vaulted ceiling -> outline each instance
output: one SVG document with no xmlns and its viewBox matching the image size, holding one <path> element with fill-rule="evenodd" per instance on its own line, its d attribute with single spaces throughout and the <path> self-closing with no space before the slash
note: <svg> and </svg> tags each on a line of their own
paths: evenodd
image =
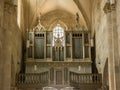
<svg viewBox="0 0 120 90">
<path fill-rule="evenodd" d="M 77 12 L 79 15 L 79 21 L 81 24 L 82 25 L 87 28 L 90 29 L 91 17 L 91 0 L 23 0 L 24 8 L 24 17 L 26 20 L 26 24 L 28 20 L 29 21 L 29 25 L 32 26 L 34 26 L 36 22 L 36 19 L 41 12 L 41 16 L 43 16 L 50 13 L 54 11 L 61 11 L 59 12 L 64 13 L 60 15 L 64 15 L 65 12 L 68 13 L 68 16 L 73 16 L 74 18 Z M 64 12 L 61 12 L 62 11 Z M 58 17 L 59 19 L 59 16 Z"/>
</svg>

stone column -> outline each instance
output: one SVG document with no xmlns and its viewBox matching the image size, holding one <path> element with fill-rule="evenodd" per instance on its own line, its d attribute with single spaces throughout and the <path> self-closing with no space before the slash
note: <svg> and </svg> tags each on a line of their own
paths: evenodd
<svg viewBox="0 0 120 90">
<path fill-rule="evenodd" d="M 119 56 L 117 58 L 116 65 L 115 69 L 116 67 L 116 89 L 119 90 L 120 88 L 120 84 L 119 86 L 120 82 L 120 0 L 116 0 L 116 18 L 117 26 L 118 40 L 118 46 L 117 50 L 119 50 L 119 54 L 118 52 Z"/>
<path fill-rule="evenodd" d="M 11 20 L 14 22 L 15 22 L 13 18 L 17 18 L 15 17 L 14 16 L 14 6 L 11 2 L 5 1 L 4 2 L 4 10 L 3 14 L 4 12 L 3 21 L 4 19 L 3 23 L 3 27 L 4 29 L 2 34 L 4 35 L 2 40 L 3 40 L 2 54 L 3 56 L 3 61 L 2 65 L 3 63 L 2 73 L 3 77 L 2 75 L 2 89 L 0 90 L 10 90 L 11 86 L 11 57 L 14 50 L 10 50 L 12 49 L 13 42 L 12 44 L 12 38 L 11 38 L 13 34 L 11 33 L 13 33 L 13 29 L 17 29 L 14 27 L 13 28 L 14 23 L 12 23 L 11 25 Z"/>
<path fill-rule="evenodd" d="M 110 90 L 119 90 L 120 86 L 119 84 L 120 82 L 120 73 L 119 68 L 120 68 L 119 64 L 120 66 L 119 62 L 120 64 L 119 57 L 119 52 L 118 47 L 119 49 L 118 42 L 118 33 L 117 28 L 116 24 L 117 26 L 116 18 L 117 14 L 116 16 L 116 7 L 115 3 L 108 3 L 106 4 L 107 10 L 106 8 L 107 13 L 108 27 L 108 37 L 109 53 L 108 61 L 109 63 L 109 86 Z M 119 21 L 118 22 L 119 24 Z"/>
<path fill-rule="evenodd" d="M 2 80 L 3 86 L 2 85 L 3 89 L 1 90 L 10 90 L 11 84 L 11 50 L 9 49 L 11 49 L 9 45 L 8 47 L 9 43 L 8 41 L 7 43 L 7 39 L 8 38 L 4 39 L 4 44 L 3 49 L 4 47 L 3 56 L 4 56 L 3 59 L 4 59 L 3 66 L 3 82 Z M 4 34 L 6 35 L 9 33 Z"/>
<path fill-rule="evenodd" d="M 0 27 L 2 27 L 3 20 L 3 16 L 4 4 L 3 5 L 4 1 L 5 0 L 0 0 Z"/>
<path fill-rule="evenodd" d="M 108 48 L 109 52 L 108 61 L 108 65 L 109 79 L 109 86 L 110 90 L 115 90 L 115 67 L 114 69 L 115 65 L 114 61 L 113 50 L 114 50 L 113 47 L 113 38 L 112 40 L 113 36 L 112 33 L 113 35 L 112 30 L 112 25 L 111 21 L 112 23 L 111 17 L 111 13 L 108 13 L 107 17 L 108 19 L 107 18 L 108 22 L 108 30 L 107 28 L 108 32 L 108 43 L 109 47 L 108 45 L 109 49 Z"/>
<path fill-rule="evenodd" d="M 3 25 L 2 27 L 3 23 L 3 15 L 4 11 L 3 13 L 4 7 L 4 0 L 0 0 L 0 90 L 3 90 L 3 86 L 2 88 L 3 84 L 3 60 L 4 62 L 2 50 L 3 46 L 3 37 L 4 39 L 3 35 L 4 37 L 3 31 L 3 27 L 2 29 Z"/>
<path fill-rule="evenodd" d="M 119 48 L 118 43 L 118 35 L 119 35 L 117 31 L 117 27 L 116 16 L 117 15 L 116 12 L 116 5 L 117 4 L 113 3 L 111 5 L 111 12 L 112 26 L 112 33 L 113 47 L 113 59 L 115 64 L 114 69 L 115 67 L 115 86 L 114 90 L 119 90 L 120 89 L 120 85 L 118 84 L 120 84 L 120 80 L 119 69 L 120 68 L 119 65 L 119 53 L 118 46 Z"/>
<path fill-rule="evenodd" d="M 107 31 L 108 35 L 105 37 L 108 38 L 108 66 L 109 80 L 109 90 L 115 90 L 115 70 L 114 66 L 115 68 L 114 56 L 113 51 L 114 53 L 114 47 L 113 34 L 113 30 L 112 23 L 113 25 L 112 20 L 111 7 L 110 2 L 108 2 L 105 4 L 104 11 L 106 13 L 107 21 L 107 28 L 108 26 Z"/>
<path fill-rule="evenodd" d="M 2 86 L 3 82 L 2 84 L 3 78 L 3 59 L 4 61 L 3 56 L 2 50 L 3 46 L 3 42 L 2 44 L 3 37 L 2 33 L 3 31 L 1 27 L 0 28 L 0 90 L 4 90 L 2 88 L 3 84 Z"/>
</svg>

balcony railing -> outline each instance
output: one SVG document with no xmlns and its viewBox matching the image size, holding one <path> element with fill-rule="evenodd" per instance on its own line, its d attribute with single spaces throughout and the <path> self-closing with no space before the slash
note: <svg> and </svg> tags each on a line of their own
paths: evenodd
<svg viewBox="0 0 120 90">
<path fill-rule="evenodd" d="M 37 73 L 39 74 L 35 73 L 17 74 L 16 77 L 16 84 L 18 88 L 30 88 L 28 87 L 32 88 L 30 87 L 35 88 L 40 88 L 48 86 L 50 84 L 49 81 L 50 80 L 49 76 L 49 72 L 48 71 L 47 72 Z M 79 88 L 85 87 L 90 88 L 88 87 L 93 87 L 100 88 L 102 84 L 102 78 L 101 74 L 82 74 L 73 72 L 69 72 L 69 79 L 68 84 L 69 82 L 71 86 L 76 88 L 77 86 L 78 90 L 79 90 Z M 95 89 L 91 89 L 89 90 L 93 90 Z"/>
<path fill-rule="evenodd" d="M 90 86 L 97 87 L 101 87 L 102 83 L 102 75 L 100 74 L 83 74 L 72 72 L 70 72 L 70 77 L 69 75 L 70 80 L 69 78 L 71 86 L 78 87 L 82 87 L 83 86 L 84 87 L 88 85 Z"/>
<path fill-rule="evenodd" d="M 16 83 L 17 87 L 43 87 L 48 85 L 48 79 L 49 75 L 48 77 L 48 72 L 43 72 L 38 74 L 36 73 L 31 73 L 21 74 L 17 74 L 16 77 Z"/>
</svg>

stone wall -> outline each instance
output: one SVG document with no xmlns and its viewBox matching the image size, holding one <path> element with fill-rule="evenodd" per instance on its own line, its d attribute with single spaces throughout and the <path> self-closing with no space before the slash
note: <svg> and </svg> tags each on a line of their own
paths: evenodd
<svg viewBox="0 0 120 90">
<path fill-rule="evenodd" d="M 21 49 L 22 45 L 22 39 L 21 32 L 18 27 L 17 22 L 17 14 L 16 7 L 10 2 L 4 0 L 0 0 L 1 4 L 0 2 L 0 24 L 1 22 L 0 27 L 0 90 L 10 90 L 10 88 L 14 87 L 15 83 L 15 75 L 20 69 L 20 65 L 22 56 L 21 52 L 22 48 Z"/>
</svg>

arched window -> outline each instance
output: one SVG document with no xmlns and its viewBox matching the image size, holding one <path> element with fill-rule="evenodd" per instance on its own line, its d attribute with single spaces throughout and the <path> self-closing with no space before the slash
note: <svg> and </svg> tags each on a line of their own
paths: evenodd
<svg viewBox="0 0 120 90">
<path fill-rule="evenodd" d="M 55 45 L 55 41 L 58 40 L 61 42 L 62 46 L 64 46 L 64 29 L 59 25 L 61 24 L 57 24 L 57 25 L 53 30 L 53 47 Z"/>
</svg>

